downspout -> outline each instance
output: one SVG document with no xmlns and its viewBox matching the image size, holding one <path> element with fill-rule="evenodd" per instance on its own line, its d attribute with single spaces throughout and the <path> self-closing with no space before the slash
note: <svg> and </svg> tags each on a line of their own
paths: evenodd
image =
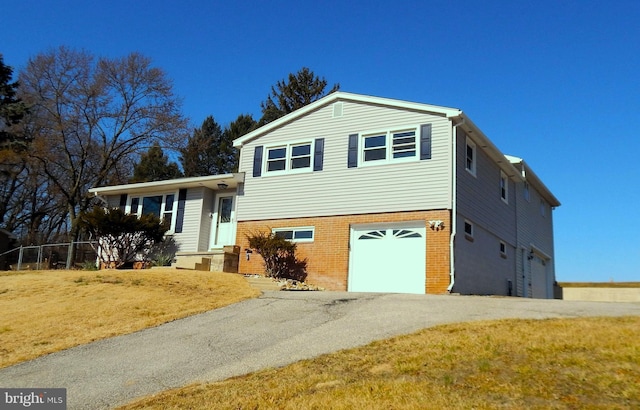
<svg viewBox="0 0 640 410">
<path fill-rule="evenodd" d="M 451 224 L 450 247 L 450 283 L 446 291 L 450 294 L 455 283 L 455 257 L 454 246 L 457 227 L 457 147 L 457 127 L 465 123 L 465 119 L 463 117 L 462 120 L 451 127 L 452 131 L 452 176 L 451 180 L 452 188 Z"/>
</svg>

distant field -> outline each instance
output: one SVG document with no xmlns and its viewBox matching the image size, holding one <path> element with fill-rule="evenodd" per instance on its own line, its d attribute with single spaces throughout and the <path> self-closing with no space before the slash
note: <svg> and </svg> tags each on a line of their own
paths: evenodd
<svg viewBox="0 0 640 410">
<path fill-rule="evenodd" d="M 236 274 L 205 272 L 163 268 L 159 269 L 139 270 L 68 271 L 64 270 L 7 272 L 0 272 L 0 368 L 46 354 L 107 337 L 128 333 L 227 305 L 260 295 L 258 291 L 252 288 L 242 276 Z"/>
<path fill-rule="evenodd" d="M 640 282 L 559 282 L 558 285 L 563 288 L 570 287 L 584 287 L 607 288 L 640 288 Z"/>
</svg>

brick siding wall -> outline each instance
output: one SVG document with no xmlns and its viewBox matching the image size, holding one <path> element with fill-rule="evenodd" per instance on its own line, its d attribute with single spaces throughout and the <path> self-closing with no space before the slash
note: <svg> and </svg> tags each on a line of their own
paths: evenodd
<svg viewBox="0 0 640 410">
<path fill-rule="evenodd" d="M 274 228 L 289 228 L 309 226 L 315 227 L 315 237 L 312 243 L 297 242 L 297 255 L 299 259 L 308 258 L 307 269 L 308 273 L 307 282 L 332 290 L 347 290 L 349 259 L 350 226 L 371 223 L 415 221 L 425 221 L 426 228 L 426 293 L 435 294 L 445 294 L 449 282 L 450 260 L 449 243 L 451 230 L 449 210 L 408 212 L 304 218 L 237 222 L 237 243 L 241 248 L 239 272 L 244 274 L 253 273 L 263 274 L 264 270 L 260 255 L 253 253 L 247 262 L 245 251 L 248 246 L 247 234 L 262 231 L 269 231 Z M 428 227 L 428 220 L 441 220 L 444 224 L 443 229 L 435 230 Z"/>
</svg>

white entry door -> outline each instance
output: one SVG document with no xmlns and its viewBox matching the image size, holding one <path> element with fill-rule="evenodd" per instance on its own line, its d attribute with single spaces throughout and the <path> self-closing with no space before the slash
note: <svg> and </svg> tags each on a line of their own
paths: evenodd
<svg viewBox="0 0 640 410">
<path fill-rule="evenodd" d="M 354 227 L 351 233 L 351 243 L 350 266 L 348 287 L 349 291 L 362 292 L 383 292 L 424 294 L 426 278 L 426 235 L 424 222 L 407 224 L 403 223 Z"/>
<path fill-rule="evenodd" d="M 224 196 L 218 196 L 214 211 L 215 235 L 213 246 L 218 247 L 235 244 L 235 230 L 234 195 L 226 195 Z"/>
</svg>

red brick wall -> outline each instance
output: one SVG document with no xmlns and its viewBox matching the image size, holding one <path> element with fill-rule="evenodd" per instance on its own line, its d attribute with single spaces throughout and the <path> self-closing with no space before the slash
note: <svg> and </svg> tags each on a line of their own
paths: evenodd
<svg viewBox="0 0 640 410">
<path fill-rule="evenodd" d="M 444 294 L 449 283 L 450 258 L 449 245 L 451 231 L 449 210 L 439 210 L 435 211 L 425 211 L 322 217 L 238 222 L 236 243 L 241 247 L 239 273 L 263 273 L 262 259 L 255 253 L 251 254 L 249 262 L 246 260 L 245 251 L 248 245 L 247 236 L 253 232 L 266 231 L 276 228 L 311 226 L 315 227 L 315 235 L 313 243 L 297 243 L 297 257 L 308 259 L 307 269 L 308 273 L 307 282 L 332 290 L 347 290 L 347 284 L 349 264 L 349 253 L 350 225 L 371 223 L 412 221 L 423 220 L 427 226 L 426 251 L 426 293 L 435 294 Z M 428 227 L 428 220 L 440 220 L 444 222 L 444 227 L 438 231 Z"/>
</svg>

